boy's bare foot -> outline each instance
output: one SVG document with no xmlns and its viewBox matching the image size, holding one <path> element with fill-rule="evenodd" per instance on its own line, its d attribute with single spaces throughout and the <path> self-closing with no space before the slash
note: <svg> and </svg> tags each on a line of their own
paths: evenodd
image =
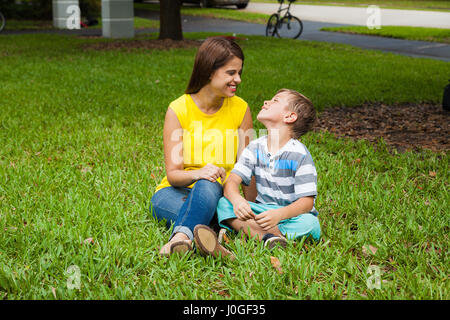
<svg viewBox="0 0 450 320">
<path fill-rule="evenodd" d="M 261 241 L 265 235 L 269 233 L 279 237 L 283 237 L 282 233 L 279 230 L 278 226 L 276 226 L 267 231 L 260 227 L 258 223 L 253 219 L 249 219 L 245 221 L 240 220 L 236 218 L 226 219 L 225 221 L 231 228 L 237 231 L 242 231 L 249 237 L 255 237 Z"/>
</svg>

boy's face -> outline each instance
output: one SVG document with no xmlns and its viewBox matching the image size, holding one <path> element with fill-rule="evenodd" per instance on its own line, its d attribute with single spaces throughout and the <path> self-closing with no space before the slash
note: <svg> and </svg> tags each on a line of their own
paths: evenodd
<svg viewBox="0 0 450 320">
<path fill-rule="evenodd" d="M 257 116 L 257 119 L 264 124 L 266 122 L 270 122 L 276 124 L 280 124 L 285 123 L 285 119 L 292 111 L 288 110 L 289 100 L 289 92 L 282 92 L 275 95 L 271 100 L 265 101 L 260 111 Z"/>
</svg>

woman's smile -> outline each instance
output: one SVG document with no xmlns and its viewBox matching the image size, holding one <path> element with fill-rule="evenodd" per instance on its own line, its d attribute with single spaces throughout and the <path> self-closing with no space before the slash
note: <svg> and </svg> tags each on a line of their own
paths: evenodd
<svg viewBox="0 0 450 320">
<path fill-rule="evenodd" d="M 228 97 L 234 96 L 238 86 L 241 82 L 242 60 L 236 57 L 234 57 L 222 67 L 216 70 L 216 71 L 211 78 L 209 85 L 216 91 L 218 95 Z"/>
</svg>

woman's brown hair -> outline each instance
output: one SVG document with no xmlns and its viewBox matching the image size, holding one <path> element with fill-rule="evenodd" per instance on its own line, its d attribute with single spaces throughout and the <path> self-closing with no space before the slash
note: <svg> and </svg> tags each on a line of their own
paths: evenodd
<svg viewBox="0 0 450 320">
<path fill-rule="evenodd" d="M 199 48 L 196 55 L 193 69 L 189 83 L 185 93 L 190 94 L 196 93 L 207 84 L 209 83 L 211 75 L 218 69 L 222 67 L 234 57 L 241 59 L 244 63 L 244 54 L 238 44 L 228 38 L 217 36 L 219 37 L 211 37 L 205 40 Z"/>
</svg>

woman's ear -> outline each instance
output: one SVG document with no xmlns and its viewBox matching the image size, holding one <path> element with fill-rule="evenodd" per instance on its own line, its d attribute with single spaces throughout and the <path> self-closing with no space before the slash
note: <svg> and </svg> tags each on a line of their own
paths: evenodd
<svg viewBox="0 0 450 320">
<path fill-rule="evenodd" d="M 213 70 L 215 71 L 212 71 L 209 77 L 209 81 L 210 83 L 212 79 L 217 71 L 218 70 Z"/>
</svg>

